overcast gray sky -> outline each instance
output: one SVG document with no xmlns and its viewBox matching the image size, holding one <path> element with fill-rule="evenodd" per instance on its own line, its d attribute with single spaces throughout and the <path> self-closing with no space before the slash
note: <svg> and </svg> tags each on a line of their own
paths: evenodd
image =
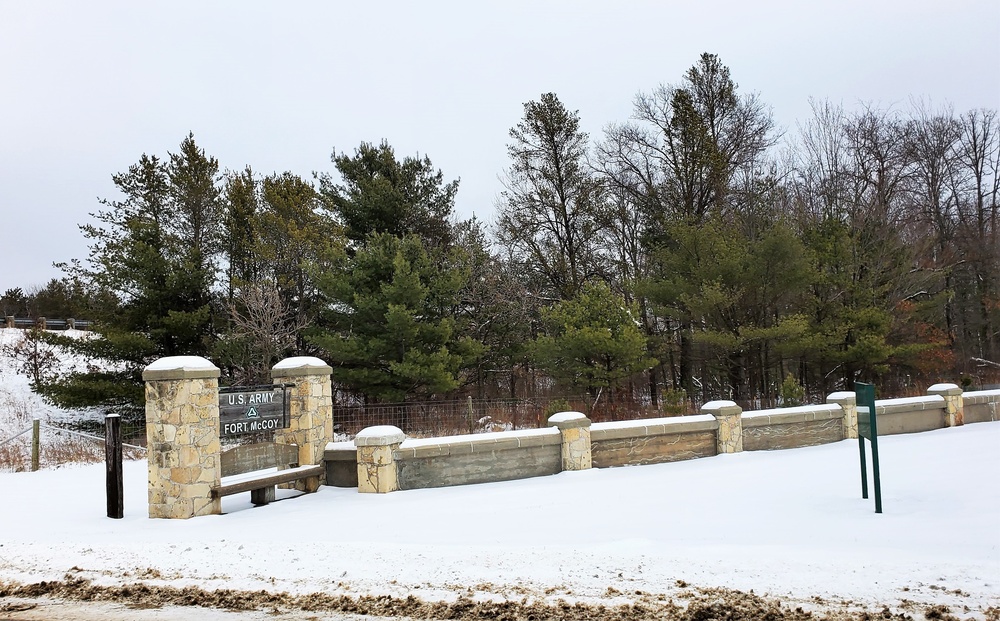
<svg viewBox="0 0 1000 621">
<path fill-rule="evenodd" d="M 51 263 L 87 256 L 87 244 L 77 227 L 99 208 L 97 197 L 117 198 L 110 175 L 124 171 L 144 153 L 166 156 L 192 130 L 199 145 L 230 171 L 250 165 L 259 173 L 290 171 L 311 178 L 312 171 L 332 171 L 331 149 L 351 152 L 360 142 L 388 140 L 399 156 L 427 154 L 448 179 L 461 178 L 457 215 L 491 221 L 506 159 L 507 131 L 520 119 L 523 103 L 550 91 L 581 115 L 583 128 L 598 139 L 607 123 L 627 121 L 635 93 L 678 81 L 703 51 L 719 54 L 743 92 L 756 91 L 789 133 L 810 117 L 809 98 L 828 99 L 851 109 L 861 102 L 906 108 L 914 95 L 961 112 L 976 107 L 1000 108 L 1000 0 L 819 1 L 781 0 L 674 2 L 515 1 L 489 2 L 172 1 L 168 2 L 0 0 L 0 289 L 41 285 L 60 274 Z"/>
</svg>

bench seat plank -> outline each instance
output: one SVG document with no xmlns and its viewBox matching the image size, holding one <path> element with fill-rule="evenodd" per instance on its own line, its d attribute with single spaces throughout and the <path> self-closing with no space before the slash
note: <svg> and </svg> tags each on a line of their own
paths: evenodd
<svg viewBox="0 0 1000 621">
<path fill-rule="evenodd" d="M 213 488 L 213 493 L 219 497 L 268 487 L 301 479 L 322 475 L 324 471 L 323 465 L 307 465 L 254 476 L 249 475 L 245 476 L 235 475 L 233 479 Z"/>
</svg>

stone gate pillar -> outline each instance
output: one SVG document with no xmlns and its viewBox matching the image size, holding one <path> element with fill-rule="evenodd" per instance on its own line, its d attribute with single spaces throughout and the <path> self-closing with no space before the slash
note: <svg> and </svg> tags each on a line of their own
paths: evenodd
<svg viewBox="0 0 1000 621">
<path fill-rule="evenodd" d="M 356 435 L 354 442 L 357 448 L 358 493 L 388 493 L 399 490 L 397 465 L 393 456 L 405 439 L 404 433 L 396 426 L 377 426 L 366 428 Z"/>
<path fill-rule="evenodd" d="M 831 403 L 839 405 L 843 412 L 842 427 L 844 439 L 854 439 L 858 438 L 858 420 L 857 413 L 856 394 L 852 391 L 841 391 L 832 393 L 826 399 L 827 403 Z"/>
<path fill-rule="evenodd" d="M 928 389 L 928 394 L 933 395 L 939 395 L 944 398 L 946 405 L 946 426 L 951 427 L 964 425 L 964 410 L 963 391 L 957 384 L 948 383 L 931 385 Z"/>
<path fill-rule="evenodd" d="M 321 464 L 326 444 L 333 439 L 331 367 L 317 357 L 294 357 L 283 360 L 274 366 L 271 373 L 274 383 L 294 383 L 295 387 L 290 389 L 290 426 L 286 429 L 280 429 L 275 432 L 275 443 L 298 445 L 300 466 Z M 315 492 L 322 482 L 320 477 L 312 477 L 287 484 L 286 487 L 308 492 Z"/>
<path fill-rule="evenodd" d="M 590 469 L 592 465 L 591 438 L 590 428 L 591 422 L 582 412 L 564 412 L 555 414 L 548 419 L 548 426 L 556 426 L 561 432 L 561 462 L 563 471 L 574 471 Z"/>
<path fill-rule="evenodd" d="M 725 400 L 706 402 L 702 407 L 702 413 L 714 416 L 719 424 L 717 435 L 717 454 L 741 452 L 743 448 L 742 427 L 742 408 L 733 401 Z"/>
<path fill-rule="evenodd" d="M 145 384 L 148 469 L 148 513 L 150 518 L 185 518 L 221 513 L 220 499 L 212 495 L 212 488 L 219 485 L 221 477 L 219 427 L 218 368 L 208 360 L 195 356 L 164 357 L 147 366 L 143 373 Z"/>
</svg>

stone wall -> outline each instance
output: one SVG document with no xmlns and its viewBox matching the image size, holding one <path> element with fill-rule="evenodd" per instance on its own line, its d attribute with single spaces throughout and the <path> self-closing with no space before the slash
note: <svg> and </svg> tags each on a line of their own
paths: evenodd
<svg viewBox="0 0 1000 621">
<path fill-rule="evenodd" d="M 967 392 L 962 395 L 964 407 L 964 424 L 995 421 L 1000 420 L 1000 390 L 983 391 Z"/>
<path fill-rule="evenodd" d="M 844 409 L 838 404 L 828 404 L 743 412 L 743 450 L 766 450 L 783 449 L 816 445 L 844 440 Z"/>
<path fill-rule="evenodd" d="M 818 445 L 857 437 L 858 417 L 868 417 L 867 408 L 856 408 L 854 393 L 833 393 L 828 404 L 745 412 L 731 400 L 705 403 L 701 415 L 593 424 L 581 413 L 571 412 L 554 415 L 545 429 L 409 440 L 396 428 L 370 428 L 355 442 L 330 443 L 326 448 L 327 483 L 372 492 L 491 482 L 554 474 L 565 470 L 655 464 L 749 450 L 773 450 Z M 997 419 L 1000 390 L 963 394 L 953 383 L 932 386 L 934 394 L 922 397 L 875 401 L 880 435 L 915 432 Z"/>
<path fill-rule="evenodd" d="M 716 455 L 718 422 L 712 415 L 704 415 L 592 424 L 591 429 L 592 453 L 593 466 L 599 468 L 630 465 L 648 465 Z"/>
<path fill-rule="evenodd" d="M 879 436 L 907 433 L 914 433 L 947 427 L 946 408 L 945 398 L 939 396 L 927 396 L 885 400 L 875 400 Z M 859 416 L 863 415 L 860 407 Z"/>
<path fill-rule="evenodd" d="M 561 471 L 560 432 L 554 428 L 510 432 L 502 432 L 440 438 L 405 440 L 394 453 L 398 469 L 399 489 L 415 489 L 510 480 L 555 474 Z"/>
</svg>

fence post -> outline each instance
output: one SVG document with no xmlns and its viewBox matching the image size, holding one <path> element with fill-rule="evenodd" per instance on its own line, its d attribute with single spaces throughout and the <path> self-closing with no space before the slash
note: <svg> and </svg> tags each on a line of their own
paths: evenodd
<svg viewBox="0 0 1000 621">
<path fill-rule="evenodd" d="M 120 414 L 108 414 L 105 419 L 106 478 L 107 510 L 107 517 L 115 519 L 123 518 L 123 456 Z"/>
<path fill-rule="evenodd" d="M 40 455 L 40 419 L 34 418 L 32 424 L 32 434 L 31 457 L 31 469 L 33 472 L 39 470 Z"/>
<path fill-rule="evenodd" d="M 473 399 L 471 395 L 467 397 L 468 416 L 469 432 L 470 434 L 474 433 L 474 414 Z"/>
</svg>

